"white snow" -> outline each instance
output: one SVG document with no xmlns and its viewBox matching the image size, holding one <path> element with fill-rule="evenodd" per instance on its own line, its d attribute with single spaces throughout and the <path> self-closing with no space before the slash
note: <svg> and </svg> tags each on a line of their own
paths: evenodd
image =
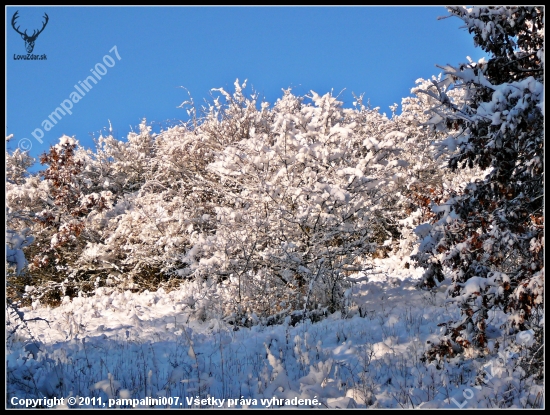
<svg viewBox="0 0 550 415">
<path fill-rule="evenodd" d="M 354 305 L 347 317 L 338 313 L 314 324 L 308 321 L 292 326 L 287 324 L 236 329 L 220 319 L 212 318 L 202 321 L 195 309 L 194 293 L 185 288 L 169 292 L 160 291 L 137 294 L 100 288 L 98 294 L 90 298 L 76 297 L 53 309 L 41 306 L 22 309 L 25 319 L 42 318 L 27 322 L 28 330 L 21 329 L 8 339 L 6 351 L 7 396 L 20 398 L 87 397 L 96 399 L 78 407 L 108 407 L 110 398 L 113 406 L 125 406 L 115 399 L 136 399 L 136 407 L 175 408 L 202 407 L 250 407 L 389 408 L 456 408 L 466 400 L 466 407 L 489 407 L 514 379 L 509 371 L 497 369 L 497 352 L 485 362 L 495 364 L 491 381 L 477 389 L 470 387 L 476 375 L 477 361 L 457 358 L 428 363 L 420 361 L 430 342 L 435 342 L 440 332 L 439 323 L 460 318 L 457 311 L 444 307 L 445 296 L 441 290 L 434 295 L 414 289 L 416 270 L 402 270 L 391 276 L 383 270 L 391 269 L 394 258 L 378 261 L 379 270 L 366 281 L 360 275 L 348 296 Z M 532 403 L 541 388 L 525 381 L 516 396 Z M 469 291 L 481 289 L 482 280 L 471 278 L 466 287 Z M 494 314 L 489 321 L 496 327 L 505 320 L 505 316 Z M 523 344 L 528 344 L 530 332 L 522 332 L 517 335 Z M 15 324 L 21 320 L 7 312 L 6 321 Z M 467 400 L 463 395 L 468 387 L 474 396 Z M 518 356 L 508 350 L 508 359 Z M 68 406 L 66 400 L 56 407 Z"/>
</svg>

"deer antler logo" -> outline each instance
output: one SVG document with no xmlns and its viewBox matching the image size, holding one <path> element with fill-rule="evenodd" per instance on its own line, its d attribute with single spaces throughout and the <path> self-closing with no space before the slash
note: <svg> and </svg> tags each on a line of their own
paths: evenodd
<svg viewBox="0 0 550 415">
<path fill-rule="evenodd" d="M 42 27 L 39 31 L 34 30 L 32 35 L 30 36 L 27 35 L 27 30 L 23 33 L 18 29 L 20 28 L 15 26 L 18 15 L 18 10 L 13 15 L 11 23 L 15 31 L 20 34 L 23 39 L 25 43 L 25 48 L 29 54 L 33 52 L 35 42 L 39 34 L 43 31 L 47 24 L 49 19 L 48 14 L 47 16 L 46 12 L 44 16 L 45 20 Z"/>
</svg>

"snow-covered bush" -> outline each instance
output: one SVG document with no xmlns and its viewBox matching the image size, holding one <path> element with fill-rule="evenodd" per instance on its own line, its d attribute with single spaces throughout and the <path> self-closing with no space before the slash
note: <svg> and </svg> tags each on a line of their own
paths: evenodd
<svg viewBox="0 0 550 415">
<path fill-rule="evenodd" d="M 396 227 L 396 215 L 390 206 L 398 180 L 404 176 L 403 167 L 407 165 L 396 157 L 405 135 L 392 132 L 390 122 L 375 110 L 359 109 L 343 110 L 339 101 L 330 94 L 321 96 L 313 92 L 307 98 L 295 97 L 288 89 L 270 111 L 265 104 L 261 110 L 256 109 L 254 101 L 242 96 L 241 87 L 236 83 L 236 92 L 232 97 L 221 89 L 228 102 L 222 123 L 234 138 L 206 169 L 219 175 L 213 186 L 222 197 L 222 204 L 215 207 L 215 232 L 209 234 L 197 233 L 193 240 L 193 247 L 186 257 L 190 267 L 182 270 L 228 282 L 234 293 L 234 303 L 229 305 L 235 315 L 256 313 L 265 316 L 278 312 L 328 307 L 331 312 L 344 307 L 343 293 L 349 286 L 345 275 L 368 268 L 367 258 L 375 254 L 392 235 L 391 230 Z M 312 104 L 305 104 L 305 98 L 311 99 Z"/>
<path fill-rule="evenodd" d="M 155 134 L 145 122 L 124 143 L 109 135 L 98 137 L 96 151 L 82 149 L 76 140 L 65 136 L 40 159 L 46 168 L 34 183 L 39 189 L 32 207 L 37 244 L 26 253 L 32 260 L 31 271 L 38 280 L 57 287 L 56 300 L 105 285 L 134 289 L 155 289 L 170 278 L 209 279 L 233 293 L 225 311 L 228 315 L 265 316 L 301 310 L 345 308 L 344 294 L 349 287 L 347 275 L 369 268 L 369 257 L 382 256 L 400 236 L 399 221 L 405 217 L 398 190 L 407 181 L 407 163 L 399 158 L 400 148 L 407 145 L 409 131 L 399 132 L 395 122 L 364 105 L 359 97 L 353 109 L 345 109 L 332 94 L 296 97 L 287 89 L 274 106 L 243 94 L 246 83 L 236 82 L 233 95 L 219 88 L 211 103 L 202 108 L 202 116 Z M 10 200 L 14 200 L 20 184 L 10 191 Z"/>
</svg>

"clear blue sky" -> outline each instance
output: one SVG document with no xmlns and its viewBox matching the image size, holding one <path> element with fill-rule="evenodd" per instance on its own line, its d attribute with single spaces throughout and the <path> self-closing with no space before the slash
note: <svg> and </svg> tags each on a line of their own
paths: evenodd
<svg viewBox="0 0 550 415">
<path fill-rule="evenodd" d="M 186 118 L 185 110 L 176 108 L 189 97 L 180 86 L 186 87 L 199 105 L 208 97 L 210 89 L 221 87 L 232 93 L 235 79 L 248 79 L 247 92 L 252 87 L 271 104 L 282 95 L 281 89 L 291 87 L 296 95 L 303 95 L 312 90 L 322 95 L 332 89 L 337 94 L 345 88 L 341 98 L 347 107 L 351 106 L 353 92 L 369 98 L 372 106 L 390 115 L 389 106 L 408 96 L 418 77 L 428 78 L 441 72 L 435 64 L 457 64 L 466 61 L 467 55 L 476 60 L 483 56 L 458 18 L 436 19 L 449 14 L 443 7 L 23 7 L 6 7 L 6 85 L 7 89 L 6 134 L 15 134 L 7 147 L 14 149 L 23 138 L 22 147 L 32 146 L 31 155 L 36 156 L 48 150 L 63 134 L 74 136 L 85 146 L 93 146 L 92 136 L 98 136 L 111 120 L 115 137 L 122 139 L 145 118 L 159 128 Z M 99 62 L 99 71 L 107 71 L 93 87 L 65 115 L 60 117 L 48 133 L 41 123 L 77 90 L 73 87 L 87 78 Z M 47 60 L 25 60 L 13 58 L 26 53 L 24 41 L 11 25 L 13 14 L 19 10 L 16 26 L 29 35 L 42 26 L 44 13 L 49 15 L 49 23 L 36 39 L 33 55 L 46 55 Z M 45 133 L 40 144 L 31 134 L 38 127 Z M 120 61 L 111 50 L 116 45 Z"/>
</svg>

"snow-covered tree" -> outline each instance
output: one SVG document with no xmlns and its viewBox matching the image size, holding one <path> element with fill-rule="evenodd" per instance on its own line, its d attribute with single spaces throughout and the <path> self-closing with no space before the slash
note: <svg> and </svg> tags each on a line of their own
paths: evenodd
<svg viewBox="0 0 550 415">
<path fill-rule="evenodd" d="M 406 136 L 392 131 L 389 120 L 374 110 L 344 110 L 334 96 L 311 93 L 312 104 L 304 104 L 304 98 L 295 97 L 288 89 L 270 111 L 264 104 L 258 111 L 253 100 L 242 97 L 241 86 L 237 84 L 234 97 L 222 90 L 229 104 L 223 119 L 225 134 L 230 134 L 231 140 L 207 167 L 208 171 L 214 172 L 220 177 L 212 186 L 223 196 L 222 203 L 215 208 L 215 231 L 209 234 L 197 233 L 193 240 L 193 248 L 184 259 L 190 264 L 185 272 L 218 277 L 219 282 L 225 281 L 235 293 L 231 311 L 237 315 L 256 313 L 269 316 L 275 312 L 327 307 L 332 311 L 344 308 L 344 291 L 349 285 L 345 276 L 368 267 L 367 257 L 374 255 L 392 235 L 391 231 L 397 225 L 390 201 L 397 183 L 404 175 L 403 168 L 406 164 L 398 159 L 399 146 Z"/>
<path fill-rule="evenodd" d="M 34 239 L 30 234 L 31 230 L 29 226 L 31 220 L 26 214 L 24 205 L 9 203 L 9 200 L 17 197 L 16 194 L 23 196 L 21 188 L 26 182 L 29 177 L 28 168 L 34 164 L 34 159 L 30 157 L 27 151 L 22 151 L 18 148 L 11 152 L 7 150 L 5 155 L 6 167 L 6 271 L 9 285 L 10 276 L 19 275 L 27 265 L 27 261 L 24 254 L 23 249 L 31 243 Z M 13 134 L 6 137 L 6 143 L 13 139 Z"/>
<path fill-rule="evenodd" d="M 27 211 L 26 216 L 34 222 L 33 233 L 37 241 L 25 251 L 30 262 L 29 269 L 36 283 L 43 283 L 53 288 L 58 286 L 68 274 L 71 265 L 76 262 L 87 239 L 98 237 L 86 224 L 88 215 L 104 210 L 109 206 L 110 192 L 87 192 L 83 180 L 82 171 L 84 162 L 74 154 L 78 145 L 75 139 L 64 136 L 56 146 L 51 147 L 49 152 L 42 155 L 40 162 L 49 166 L 41 173 L 42 180 L 36 175 L 17 188 L 11 189 L 8 195 L 8 207 L 14 208 L 19 202 Z M 52 295 L 53 302 L 58 301 L 63 293 L 55 288 L 47 295 Z"/>
<path fill-rule="evenodd" d="M 461 346 L 483 348 L 487 343 L 487 319 L 490 311 L 499 308 L 508 313 L 511 330 L 535 329 L 540 341 L 543 308 L 544 242 L 543 142 L 544 128 L 543 102 L 544 64 L 544 9 L 540 7 L 450 7 L 449 11 L 463 20 L 468 31 L 474 34 L 475 44 L 490 54 L 489 60 L 444 67 L 445 79 L 424 92 L 440 101 L 433 120 L 441 129 L 453 125 L 459 130 L 450 134 L 445 143 L 457 147 L 459 152 L 450 158 L 450 167 L 455 171 L 466 166 L 489 169 L 487 175 L 432 210 L 438 215 L 431 225 L 425 225 L 420 260 L 427 269 L 424 282 L 427 287 L 434 287 L 444 278 L 443 267 L 449 267 L 453 280 L 448 293 L 461 307 L 464 318 L 449 327 L 449 336 Z M 452 84 L 457 88 L 463 88 L 466 94 L 464 105 L 455 105 L 442 88 Z M 535 353 L 541 353 L 540 342 Z"/>
<path fill-rule="evenodd" d="M 6 290 L 7 298 L 16 306 L 21 303 L 26 284 L 30 283 L 28 272 L 28 262 L 25 253 L 34 242 L 35 213 L 40 204 L 40 195 L 44 193 L 41 181 L 29 173 L 28 169 L 34 164 L 35 160 L 28 153 L 17 148 L 13 151 L 6 151 L 6 189 L 6 231 L 5 235 L 6 243 Z M 6 137 L 7 144 L 14 138 L 12 134 Z"/>
<path fill-rule="evenodd" d="M 446 168 L 450 156 L 457 152 L 456 147 L 448 145 L 446 140 L 449 130 L 433 122 L 440 119 L 440 116 L 431 112 L 432 107 L 440 105 L 436 99 L 423 91 L 441 83 L 441 74 L 428 80 L 418 79 L 415 87 L 411 89 L 412 96 L 403 98 L 401 104 L 402 112 L 396 115 L 397 104 L 391 107 L 393 114 L 391 119 L 393 130 L 408 137 L 401 146 L 402 152 L 400 157 L 407 161 L 409 165 L 404 179 L 401 183 L 394 198 L 394 203 L 401 213 L 402 218 L 399 225 L 400 237 L 394 247 L 392 256 L 397 260 L 395 264 L 396 268 L 409 268 L 411 261 L 410 256 L 417 253 L 419 236 L 416 231 L 417 226 L 434 218 L 435 214 L 431 209 L 433 203 L 441 203 L 481 174 L 480 168 L 468 168 L 458 172 L 452 172 Z M 450 89 L 442 86 L 450 100 L 456 105 L 462 105 L 465 93 L 459 88 Z M 450 131 L 457 131 L 450 125 Z M 446 108 L 440 108 L 441 112 Z"/>
</svg>

